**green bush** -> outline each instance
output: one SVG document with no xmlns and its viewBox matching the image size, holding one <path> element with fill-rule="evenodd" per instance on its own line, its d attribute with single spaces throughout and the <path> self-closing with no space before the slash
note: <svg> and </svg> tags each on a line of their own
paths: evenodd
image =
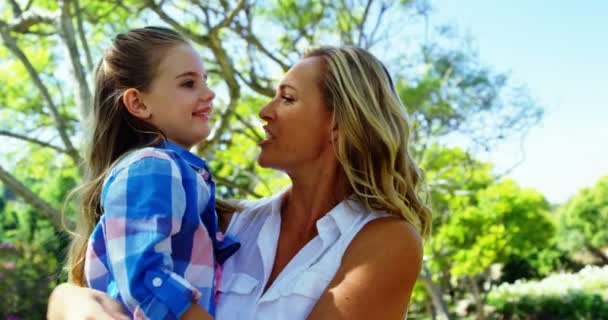
<svg viewBox="0 0 608 320">
<path fill-rule="evenodd" d="M 47 301 L 50 291 L 64 278 L 59 278 L 59 267 L 57 259 L 37 246 L 32 246 L 26 243 L 18 242 L 14 244 L 0 243 L 0 319 L 44 319 L 46 314 Z"/>
<path fill-rule="evenodd" d="M 62 272 L 62 265 L 64 257 L 64 250 L 67 240 L 57 232 L 47 220 L 41 219 L 26 206 L 16 201 L 8 201 L 0 212 L 0 319 L 44 319 L 46 314 L 47 300 L 51 290 L 60 282 L 65 280 L 65 276 Z"/>
<path fill-rule="evenodd" d="M 608 319 L 608 266 L 602 268 L 589 266 L 574 274 L 558 274 L 552 275 L 539 281 L 519 282 L 512 284 L 504 284 L 492 289 L 488 295 L 488 304 L 494 307 L 493 319 L 524 319 L 528 320 L 571 319 Z"/>
</svg>

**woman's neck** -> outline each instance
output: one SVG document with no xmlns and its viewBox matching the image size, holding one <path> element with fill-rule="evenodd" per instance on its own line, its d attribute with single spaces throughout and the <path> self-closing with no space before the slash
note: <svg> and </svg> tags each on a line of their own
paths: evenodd
<svg viewBox="0 0 608 320">
<path fill-rule="evenodd" d="M 333 208 L 347 197 L 350 193 L 346 179 L 338 164 L 334 166 L 329 166 L 311 173 L 297 175 L 290 175 L 292 186 L 285 196 L 281 210 L 282 220 L 287 229 L 298 230 L 301 235 L 309 235 L 305 238 L 310 238 L 316 236 L 316 222 L 324 216 Z"/>
</svg>

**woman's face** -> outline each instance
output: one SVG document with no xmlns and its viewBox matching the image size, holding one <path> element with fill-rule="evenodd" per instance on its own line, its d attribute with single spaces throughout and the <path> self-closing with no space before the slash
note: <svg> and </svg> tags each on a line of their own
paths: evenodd
<svg viewBox="0 0 608 320">
<path fill-rule="evenodd" d="M 323 67 L 321 57 L 310 57 L 303 59 L 290 69 L 280 82 L 274 98 L 260 111 L 259 116 L 267 123 L 264 127 L 266 134 L 266 139 L 260 143 L 261 149 L 258 161 L 261 166 L 275 168 L 288 173 L 307 168 L 314 169 L 316 163 L 327 157 L 328 152 L 333 156 L 332 141 L 332 114 L 325 105 L 319 85 L 323 75 Z"/>
</svg>

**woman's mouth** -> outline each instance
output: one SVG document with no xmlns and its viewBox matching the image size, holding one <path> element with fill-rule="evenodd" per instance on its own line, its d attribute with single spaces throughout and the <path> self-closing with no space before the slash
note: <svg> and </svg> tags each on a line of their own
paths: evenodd
<svg viewBox="0 0 608 320">
<path fill-rule="evenodd" d="M 269 144 L 274 138 L 273 134 L 265 127 L 264 126 L 265 138 L 259 144 L 259 146 L 263 146 Z"/>
</svg>

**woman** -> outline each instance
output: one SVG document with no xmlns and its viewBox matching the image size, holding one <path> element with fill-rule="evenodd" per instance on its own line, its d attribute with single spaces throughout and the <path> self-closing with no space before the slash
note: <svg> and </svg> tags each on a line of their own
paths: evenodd
<svg viewBox="0 0 608 320">
<path fill-rule="evenodd" d="M 429 234 L 431 221 L 430 211 L 417 194 L 421 186 L 418 168 L 408 150 L 409 128 L 405 109 L 396 93 L 390 76 L 381 62 L 365 50 L 347 47 L 342 48 L 324 47 L 307 52 L 301 61 L 289 70 L 280 83 L 275 96 L 260 112 L 267 138 L 260 143 L 259 165 L 285 171 L 293 182 L 290 188 L 272 197 L 245 204 L 246 209 L 232 216 L 227 232 L 241 240 L 242 248 L 225 263 L 217 310 L 217 319 L 402 319 L 407 310 L 409 299 L 421 266 L 422 252 L 421 238 L 416 226 L 424 237 Z M 92 305 L 109 310 L 114 303 L 99 293 L 64 284 L 56 289 L 50 299 L 49 319 L 64 319 L 63 315 L 85 314 L 77 305 Z"/>
</svg>

